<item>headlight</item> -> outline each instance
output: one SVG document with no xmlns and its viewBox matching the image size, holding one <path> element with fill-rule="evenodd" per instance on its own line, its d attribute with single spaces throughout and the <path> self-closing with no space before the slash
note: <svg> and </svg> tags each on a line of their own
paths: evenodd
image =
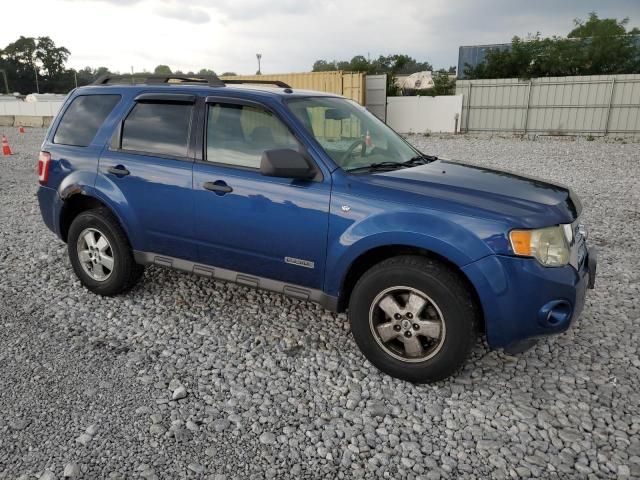
<svg viewBox="0 0 640 480">
<path fill-rule="evenodd" d="M 560 225 L 541 229 L 529 230 L 512 230 L 509 235 L 512 249 L 516 255 L 523 256 L 534 257 L 542 264 L 546 266 L 562 266 L 568 263 L 570 255 L 569 246 L 570 238 L 567 238 L 567 230 L 564 225 Z"/>
</svg>

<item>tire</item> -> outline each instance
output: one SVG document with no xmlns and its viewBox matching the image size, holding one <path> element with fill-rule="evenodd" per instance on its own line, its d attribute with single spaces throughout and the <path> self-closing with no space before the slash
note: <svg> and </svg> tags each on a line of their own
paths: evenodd
<svg viewBox="0 0 640 480">
<path fill-rule="evenodd" d="M 465 282 L 451 268 L 439 261 L 419 256 L 398 256 L 386 260 L 374 266 L 361 277 L 355 286 L 350 298 L 348 315 L 355 341 L 367 359 L 381 371 L 397 378 L 415 383 L 431 383 L 447 378 L 458 370 L 464 363 L 476 339 L 476 311 L 472 297 Z"/>
<path fill-rule="evenodd" d="M 68 232 L 67 246 L 69 258 L 75 273 L 83 285 L 94 293 L 105 296 L 113 296 L 128 291 L 139 281 L 143 274 L 144 267 L 136 263 L 133 257 L 132 250 L 125 233 L 117 220 L 107 208 L 99 208 L 82 212 L 73 221 Z"/>
</svg>

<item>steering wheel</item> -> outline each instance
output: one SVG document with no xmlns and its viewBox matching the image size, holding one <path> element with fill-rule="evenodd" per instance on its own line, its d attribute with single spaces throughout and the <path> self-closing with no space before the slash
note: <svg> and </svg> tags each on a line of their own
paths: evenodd
<svg viewBox="0 0 640 480">
<path fill-rule="evenodd" d="M 366 143 L 364 139 L 358 139 L 353 142 L 345 152 L 341 158 L 341 164 L 344 164 L 345 162 L 351 155 L 358 146 L 361 146 L 361 152 L 359 156 L 364 157 L 366 153 L 367 147 Z"/>
</svg>

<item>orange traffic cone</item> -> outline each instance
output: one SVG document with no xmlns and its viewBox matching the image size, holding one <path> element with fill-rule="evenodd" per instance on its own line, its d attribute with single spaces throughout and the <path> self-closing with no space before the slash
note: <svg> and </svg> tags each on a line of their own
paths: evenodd
<svg viewBox="0 0 640 480">
<path fill-rule="evenodd" d="M 25 129 L 24 126 L 19 126 L 19 132 L 20 134 L 24 134 L 25 133 Z"/>
<path fill-rule="evenodd" d="M 3 156 L 13 155 L 10 147 L 8 143 L 7 137 L 4 135 L 2 135 L 2 152 Z"/>
</svg>

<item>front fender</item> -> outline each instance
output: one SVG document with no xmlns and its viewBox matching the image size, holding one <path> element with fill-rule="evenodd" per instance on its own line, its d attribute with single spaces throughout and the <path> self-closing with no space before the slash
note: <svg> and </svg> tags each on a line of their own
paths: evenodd
<svg viewBox="0 0 640 480">
<path fill-rule="evenodd" d="M 332 295 L 338 295 L 344 278 L 356 259 L 372 249 L 389 246 L 407 246 L 425 249 L 440 255 L 460 267 L 493 253 L 484 239 L 493 234 L 493 230 L 485 220 L 436 212 L 409 210 L 381 210 L 374 214 L 366 213 L 370 212 L 373 204 L 369 203 L 365 206 L 353 207 L 350 211 L 339 215 L 331 214 L 325 283 L 325 291 Z"/>
</svg>

